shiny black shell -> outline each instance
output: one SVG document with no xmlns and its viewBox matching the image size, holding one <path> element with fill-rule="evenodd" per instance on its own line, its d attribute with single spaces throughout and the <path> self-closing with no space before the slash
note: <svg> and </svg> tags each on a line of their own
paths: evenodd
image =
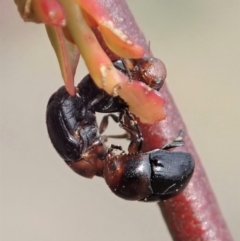
<svg viewBox="0 0 240 241">
<path fill-rule="evenodd" d="M 95 113 L 84 99 L 80 95 L 70 96 L 67 92 L 65 87 L 60 87 L 50 98 L 47 107 L 46 120 L 48 133 L 52 143 L 55 148 L 59 154 L 65 161 L 69 162 L 76 161 L 80 159 L 81 155 L 91 144 L 99 138 L 99 134 L 98 129 L 96 122 L 96 118 Z"/>
<path fill-rule="evenodd" d="M 194 171 L 195 164 L 193 158 L 191 154 L 186 152 L 172 152 L 161 150 L 156 150 L 149 152 L 149 159 L 151 166 L 151 185 L 153 192 L 153 194 L 142 200 L 147 201 L 163 200 L 174 196 L 183 190 L 187 185 Z"/>
</svg>

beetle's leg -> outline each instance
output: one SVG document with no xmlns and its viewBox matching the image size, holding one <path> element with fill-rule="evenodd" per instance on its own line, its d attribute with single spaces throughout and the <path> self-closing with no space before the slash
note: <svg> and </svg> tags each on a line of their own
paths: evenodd
<svg viewBox="0 0 240 241">
<path fill-rule="evenodd" d="M 104 137 L 104 141 L 107 142 L 108 140 L 108 138 L 121 139 L 131 140 L 131 135 L 127 132 L 123 133 L 125 134 L 113 135 L 105 135 L 101 137 Z"/>
<path fill-rule="evenodd" d="M 182 130 L 180 130 L 178 136 L 171 142 L 163 146 L 161 149 L 166 150 L 168 150 L 172 148 L 183 146 L 185 144 L 183 139 L 183 135 L 184 131 Z"/>
<path fill-rule="evenodd" d="M 107 127 L 109 122 L 108 121 L 109 117 L 110 117 L 117 123 L 119 123 L 119 117 L 116 115 L 112 114 L 108 114 L 103 117 L 101 122 L 100 125 L 99 130 L 101 135 L 104 131 L 105 131 Z M 108 138 L 125 139 L 126 139 L 130 140 L 130 136 L 126 131 L 126 133 L 119 135 L 102 135 L 102 137 L 105 143 L 106 142 L 108 141 Z"/>
<path fill-rule="evenodd" d="M 119 117 L 113 114 L 109 114 L 103 117 L 99 129 L 101 135 L 106 129 L 108 125 L 108 120 L 110 116 L 116 123 L 120 123 L 119 126 L 124 129 L 127 133 L 120 135 L 110 135 L 104 136 L 106 142 L 108 138 L 123 138 L 130 139 L 131 141 L 128 148 L 129 153 L 135 153 L 140 151 L 142 146 L 143 139 L 141 131 L 134 117 L 129 111 L 128 109 L 123 109 L 120 113 Z"/>
<path fill-rule="evenodd" d="M 112 155 L 113 155 L 114 150 L 118 150 L 121 151 L 121 154 L 125 154 L 125 152 L 122 147 L 123 146 L 111 144 L 110 148 L 108 148 L 108 153 Z"/>
<path fill-rule="evenodd" d="M 111 148 L 113 149 L 117 149 L 118 150 L 123 151 L 122 146 L 118 145 L 111 144 Z"/>
<path fill-rule="evenodd" d="M 129 78 L 130 82 L 132 82 L 133 78 L 131 71 L 132 69 L 133 71 L 133 67 L 134 68 L 132 63 L 130 59 L 122 59 L 122 61 L 126 71 Z"/>
<path fill-rule="evenodd" d="M 129 145 L 128 149 L 129 153 L 135 153 L 141 151 L 141 150 L 143 139 L 141 131 L 136 121 L 134 116 L 130 113 L 128 109 L 121 110 L 119 118 L 120 126 L 121 127 L 129 133 L 131 142 Z"/>
<path fill-rule="evenodd" d="M 110 117 L 117 123 L 119 123 L 119 117 L 117 115 L 113 114 L 109 114 L 107 115 L 106 115 L 103 117 L 99 127 L 100 134 L 101 134 L 105 131 L 107 127 L 109 122 L 108 121 L 109 117 Z"/>
</svg>

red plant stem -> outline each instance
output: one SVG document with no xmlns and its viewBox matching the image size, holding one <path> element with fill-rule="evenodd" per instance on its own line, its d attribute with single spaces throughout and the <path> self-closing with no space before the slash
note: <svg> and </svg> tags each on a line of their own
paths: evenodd
<svg viewBox="0 0 240 241">
<path fill-rule="evenodd" d="M 144 141 L 143 151 L 148 151 L 160 147 L 174 139 L 182 128 L 185 132 L 184 136 L 185 146 L 178 149 L 189 152 L 193 155 L 196 165 L 194 174 L 187 188 L 179 195 L 166 201 L 158 203 L 174 241 L 229 241 L 233 240 L 222 215 L 201 163 L 178 110 L 166 85 L 160 91 L 166 102 L 165 107 L 167 114 L 167 119 L 153 125 L 139 124 L 143 133 Z M 99 0 L 99 4 L 104 6 L 114 19 L 114 23 L 119 27 L 135 41 L 147 50 L 148 46 L 142 33 L 138 27 L 125 1 L 123 0 Z M 124 20 L 119 23 L 119 19 Z"/>
</svg>

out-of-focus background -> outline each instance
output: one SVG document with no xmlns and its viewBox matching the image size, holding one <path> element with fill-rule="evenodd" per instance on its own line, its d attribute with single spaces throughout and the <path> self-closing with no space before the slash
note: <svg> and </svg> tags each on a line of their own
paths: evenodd
<svg viewBox="0 0 240 241">
<path fill-rule="evenodd" d="M 20 20 L 14 1 L 2 0 L 0 4 L 0 174 L 1 187 L 0 192 L 0 240 L 7 241 L 22 240 L 26 241 L 39 240 L 49 241 L 82 240 L 87 241 L 104 240 L 171 241 L 170 237 L 157 206 L 155 203 L 128 202 L 120 199 L 112 194 L 102 179 L 96 178 L 89 180 L 76 175 L 62 161 L 50 144 L 45 125 L 45 109 L 49 97 L 59 86 L 63 84 L 55 55 L 49 42 L 43 25 L 27 24 Z M 240 163 L 239 157 L 240 135 L 240 2 L 236 0 L 230 1 L 219 0 L 185 1 L 149 1 L 129 0 L 129 5 L 147 39 L 151 42 L 151 49 L 156 57 L 160 58 L 165 62 L 168 72 L 167 83 L 185 121 L 192 139 L 202 160 L 224 216 L 235 240 L 240 238 L 240 183 L 239 179 Z M 75 80 L 80 80 L 87 72 L 82 61 Z M 115 127 L 107 133 L 121 133 L 121 130 Z M 118 142 L 126 147 L 126 143 Z"/>
</svg>

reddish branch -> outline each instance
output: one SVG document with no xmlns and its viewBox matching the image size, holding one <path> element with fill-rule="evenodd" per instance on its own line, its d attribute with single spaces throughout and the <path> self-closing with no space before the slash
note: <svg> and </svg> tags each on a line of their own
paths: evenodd
<svg viewBox="0 0 240 241">
<path fill-rule="evenodd" d="M 151 150 L 162 146 L 177 136 L 179 130 L 183 129 L 185 132 L 184 136 L 185 146 L 180 148 L 183 151 L 190 152 L 194 158 L 196 166 L 194 174 L 187 188 L 179 195 L 164 202 L 158 203 L 174 241 L 180 241 L 229 241 L 233 240 L 226 224 L 219 208 L 217 202 L 199 158 L 193 145 L 180 114 L 165 83 L 165 85 L 160 92 L 166 101 L 165 108 L 167 115 L 166 119 L 153 125 L 140 124 L 144 138 L 144 142 L 143 151 Z M 118 15 L 114 17 L 117 22 L 119 15 L 124 21 L 120 23 L 121 25 L 121 29 L 140 45 L 147 51 L 148 46 L 144 37 L 137 25 L 125 1 L 121 0 L 107 0 L 103 1 L 98 1 L 108 6 L 108 11 Z"/>
</svg>

